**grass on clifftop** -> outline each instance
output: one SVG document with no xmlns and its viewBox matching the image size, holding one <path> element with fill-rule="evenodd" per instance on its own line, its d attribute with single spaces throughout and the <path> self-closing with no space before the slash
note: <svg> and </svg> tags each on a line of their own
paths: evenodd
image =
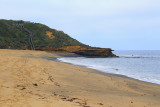
<svg viewBox="0 0 160 107">
<path fill-rule="evenodd" d="M 58 31 L 54 29 L 52 29 L 45 25 L 39 23 L 35 23 L 22 21 L 4 20 L 0 20 L 0 48 L 3 49 L 9 49 L 7 48 L 14 49 L 30 49 L 29 38 L 30 35 L 26 32 L 22 30 L 19 26 L 19 24 L 23 24 L 24 26 L 24 28 L 26 28 L 34 34 L 33 41 L 35 47 L 55 47 L 72 46 L 77 46 L 88 47 L 88 46 L 83 44 L 76 40 L 72 38 L 68 35 L 66 34 L 62 31 Z"/>
</svg>

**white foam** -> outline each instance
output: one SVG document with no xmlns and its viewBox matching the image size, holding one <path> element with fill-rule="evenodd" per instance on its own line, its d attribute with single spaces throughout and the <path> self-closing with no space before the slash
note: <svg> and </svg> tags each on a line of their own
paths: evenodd
<svg viewBox="0 0 160 107">
<path fill-rule="evenodd" d="M 143 81 L 159 84 L 160 84 L 160 78 L 159 73 L 157 76 L 156 72 L 154 75 L 154 72 L 148 72 L 144 71 L 143 67 L 138 68 L 139 66 L 137 68 L 139 69 L 134 69 L 134 65 L 132 63 L 131 65 L 133 66 L 128 66 L 129 64 L 133 62 L 130 59 L 130 58 L 124 60 L 122 57 L 122 59 L 120 58 L 116 59 L 118 58 L 113 59 L 115 58 L 93 58 L 77 57 L 70 57 L 66 58 L 59 58 L 60 61 L 73 64 L 76 65 L 82 66 L 86 66 L 86 67 L 102 71 L 102 72 L 116 74 L 122 75 L 136 79 Z M 132 60 L 136 62 L 134 63 L 136 63 L 140 60 Z M 142 72 L 140 72 L 141 70 L 142 70 Z M 126 62 L 127 61 L 129 62 Z M 125 65 L 126 64 L 128 65 Z"/>
</svg>

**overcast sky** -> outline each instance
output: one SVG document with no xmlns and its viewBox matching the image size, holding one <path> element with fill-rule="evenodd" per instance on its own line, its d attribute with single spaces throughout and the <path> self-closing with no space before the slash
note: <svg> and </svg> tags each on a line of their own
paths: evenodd
<svg viewBox="0 0 160 107">
<path fill-rule="evenodd" d="M 30 21 L 44 24 L 54 29 L 61 30 L 83 43 L 93 46 L 103 47 L 107 48 L 111 48 L 115 50 L 160 50 L 160 0 L 0 0 L 0 19 L 4 19 L 21 20 Z"/>
</svg>

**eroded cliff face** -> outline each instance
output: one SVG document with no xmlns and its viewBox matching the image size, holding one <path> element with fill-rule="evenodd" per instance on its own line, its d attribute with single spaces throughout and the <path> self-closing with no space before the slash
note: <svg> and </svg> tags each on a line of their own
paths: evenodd
<svg viewBox="0 0 160 107">
<path fill-rule="evenodd" d="M 48 31 L 46 31 L 46 36 L 48 36 L 52 41 L 55 37 L 52 32 Z"/>
<path fill-rule="evenodd" d="M 63 46 L 65 47 L 54 48 L 50 47 L 46 47 L 44 48 L 40 47 L 38 48 L 37 46 L 37 49 L 41 50 L 50 51 L 58 51 L 65 52 L 69 52 L 84 56 L 89 57 L 118 57 L 111 52 L 114 51 L 109 48 L 99 48 L 89 47 L 87 48 L 79 46 Z"/>
<path fill-rule="evenodd" d="M 76 51 L 74 53 L 85 56 L 90 57 L 118 57 L 111 52 L 114 50 L 109 49 L 105 48 L 107 49 L 103 48 L 91 48 L 87 49 Z"/>
</svg>

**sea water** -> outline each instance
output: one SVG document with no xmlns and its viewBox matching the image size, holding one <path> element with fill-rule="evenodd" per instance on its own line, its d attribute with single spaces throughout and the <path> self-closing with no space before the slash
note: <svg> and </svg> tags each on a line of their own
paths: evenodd
<svg viewBox="0 0 160 107">
<path fill-rule="evenodd" d="M 96 69 L 102 71 L 100 72 L 115 74 L 123 75 L 129 77 L 140 80 L 153 83 L 160 84 L 160 52 L 159 50 L 151 51 L 144 51 L 140 50 L 142 51 L 114 51 L 115 54 L 119 56 L 119 58 L 95 58 L 77 57 L 69 57 L 59 58 L 60 61 L 70 63 L 75 65 L 86 66 L 86 67 Z"/>
</svg>

